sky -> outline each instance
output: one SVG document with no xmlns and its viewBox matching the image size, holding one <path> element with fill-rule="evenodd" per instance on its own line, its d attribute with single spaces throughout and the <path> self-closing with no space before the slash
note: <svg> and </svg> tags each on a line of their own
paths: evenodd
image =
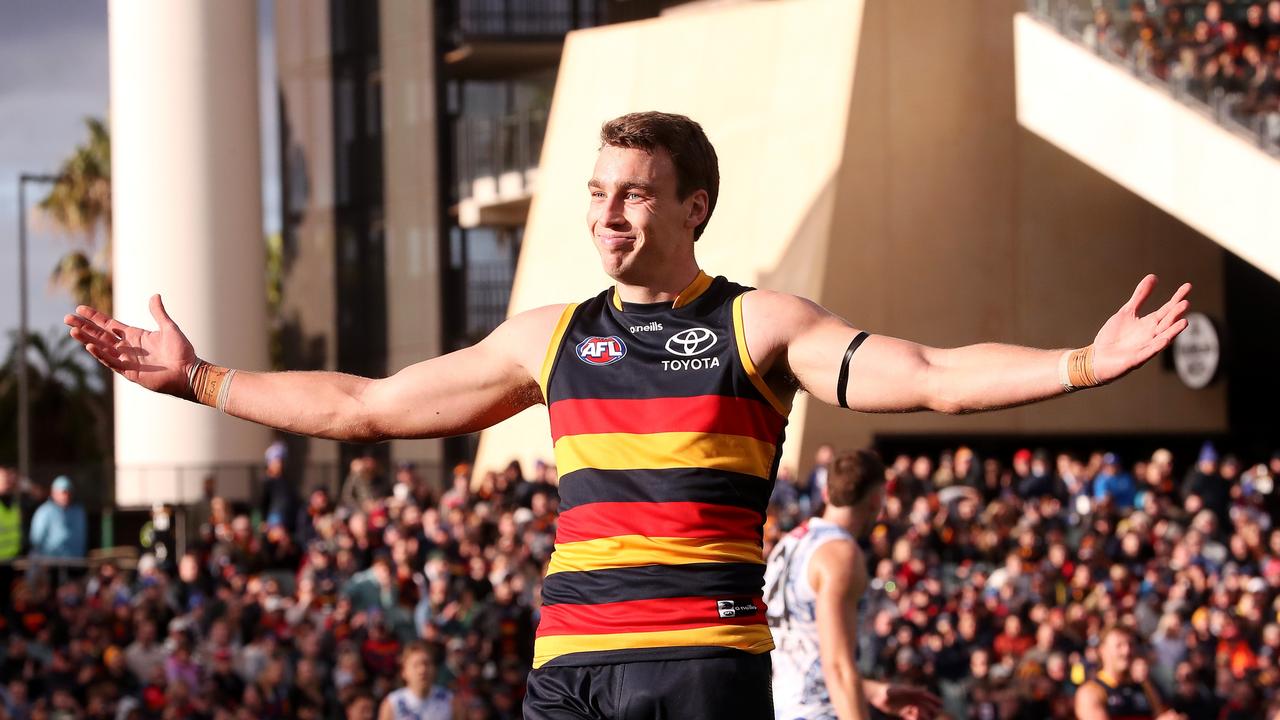
<svg viewBox="0 0 1280 720">
<path fill-rule="evenodd" d="M 108 2 L 95 0 L 0 0 L 0 357 L 7 353 L 9 334 L 18 327 L 18 237 L 17 178 L 19 173 L 52 173 L 87 135 L 83 119 L 89 116 L 107 118 L 109 105 Z M 61 326 L 61 319 L 73 306 L 68 296 L 47 281 L 59 257 L 76 245 L 78 241 L 28 224 L 28 292 L 31 329 L 42 334 Z M 264 231 L 275 232 L 279 226 L 278 138 L 274 92 L 273 0 L 249 0 L 258 2 L 260 89 L 260 106 L 263 117 L 262 145 L 264 160 Z M 28 184 L 27 201 L 33 205 L 48 188 Z"/>
</svg>

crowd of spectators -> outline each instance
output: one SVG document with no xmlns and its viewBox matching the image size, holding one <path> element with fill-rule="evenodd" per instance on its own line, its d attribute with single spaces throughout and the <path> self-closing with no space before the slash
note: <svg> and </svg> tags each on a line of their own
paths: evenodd
<svg viewBox="0 0 1280 720">
<path fill-rule="evenodd" d="M 1186 717 L 1231 720 L 1276 717 L 1280 704 L 1280 489 L 1280 454 L 1251 466 L 1206 444 L 1183 476 L 1167 449 L 1130 463 L 1107 452 L 1078 457 L 1023 448 L 1010 459 L 978 456 L 966 446 L 940 456 L 891 457 L 887 505 L 869 540 L 869 587 L 860 624 L 859 665 L 865 676 L 926 685 L 942 696 L 952 718 L 1071 718 L 1073 692 L 1096 671 L 1099 630 L 1111 624 L 1130 626 L 1143 641 L 1133 675 Z M 766 538 L 771 542 L 821 501 L 821 473 L 802 478 L 787 475 L 778 488 Z"/>
<path fill-rule="evenodd" d="M 402 684 L 401 651 L 420 640 L 430 649 L 432 681 L 460 720 L 517 719 L 532 655 L 532 640 L 542 572 L 552 549 L 558 500 L 553 467 L 539 465 L 535 477 L 525 480 L 518 464 L 474 479 L 466 466 L 457 467 L 447 489 L 405 464 L 387 479 L 373 459 L 359 458 L 337 494 L 319 488 L 299 498 L 281 478 L 285 455 L 278 445 L 269 450 L 261 504 L 239 506 L 213 493 L 196 513 L 205 518 L 184 554 L 163 561 L 144 553 L 131 571 L 109 561 L 63 582 L 55 572 L 9 573 L 0 620 L 0 718 L 370 718 L 385 695 Z"/>
<path fill-rule="evenodd" d="M 1262 117 L 1274 141 L 1280 131 L 1280 0 L 1250 2 L 1243 0 L 1109 0 L 1093 3 L 1092 21 L 1083 28 L 1083 41 L 1095 50 L 1130 61 L 1140 70 L 1172 83 L 1206 102 L 1220 92 L 1228 106 L 1242 116 Z"/>
<path fill-rule="evenodd" d="M 283 480 L 284 453 L 270 450 L 260 506 L 238 506 L 212 493 L 201 507 L 198 537 L 185 552 L 164 562 L 144 554 L 134 570 L 105 562 L 80 577 L 14 574 L 0 618 L 0 718 L 369 718 L 387 693 L 401 685 L 400 652 L 420 640 L 430 648 L 430 680 L 449 701 L 453 717 L 471 720 L 518 718 L 538 614 L 541 576 L 553 546 L 558 499 L 555 468 L 541 464 L 527 480 L 516 465 L 478 477 L 461 465 L 443 489 L 407 464 L 386 479 L 375 461 L 357 458 L 338 493 L 318 489 L 300 497 Z M 1070 718 L 1071 696 L 1096 668 L 1098 630 L 1112 623 L 1133 626 L 1144 641 L 1135 675 L 1190 718 L 1270 718 L 1280 683 L 1280 489 L 1280 456 L 1249 466 L 1206 445 L 1183 477 L 1167 450 L 1132 463 L 1103 452 L 1084 457 L 1023 449 L 1010 458 L 979 457 L 965 446 L 938 456 L 892 457 L 887 505 L 869 540 L 870 578 L 859 638 L 859 668 L 868 676 L 926 685 L 942 696 L 952 718 Z M 804 477 L 781 473 L 765 528 L 766 553 L 781 533 L 821 511 L 827 447 Z"/>
</svg>

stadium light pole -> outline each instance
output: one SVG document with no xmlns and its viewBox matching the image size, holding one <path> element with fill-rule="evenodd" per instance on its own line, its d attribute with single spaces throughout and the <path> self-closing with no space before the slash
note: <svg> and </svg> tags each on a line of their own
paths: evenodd
<svg viewBox="0 0 1280 720">
<path fill-rule="evenodd" d="M 54 184 L 61 178 L 56 175 L 20 172 L 18 184 L 18 259 L 19 329 L 16 349 L 18 382 L 18 467 L 20 480 L 30 480 L 30 452 L 29 382 L 27 367 L 28 311 L 27 270 L 27 232 L 25 190 L 27 183 L 40 184 Z"/>
</svg>

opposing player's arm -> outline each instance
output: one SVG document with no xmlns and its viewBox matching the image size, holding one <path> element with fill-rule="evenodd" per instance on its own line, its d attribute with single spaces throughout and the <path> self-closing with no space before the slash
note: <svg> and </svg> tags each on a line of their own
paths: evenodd
<svg viewBox="0 0 1280 720">
<path fill-rule="evenodd" d="M 834 708 L 840 720 L 859 720 L 869 717 L 868 696 L 856 664 L 857 630 L 857 603 L 867 584 L 866 566 L 859 548 L 852 542 L 835 541 L 826 543 L 815 550 L 809 565 L 808 579 L 816 594 L 815 610 L 819 639 L 819 650 L 825 682 Z"/>
<path fill-rule="evenodd" d="M 285 431 L 345 441 L 365 442 L 396 438 L 438 437 L 471 432 L 487 427 L 541 401 L 538 378 L 545 351 L 564 306 L 549 306 L 513 316 L 477 345 L 412 365 L 387 378 L 373 379 L 332 372 L 297 372 L 265 373 L 237 371 L 218 400 L 227 413 Z M 159 328 L 154 332 L 131 327 L 82 306 L 65 320 L 74 336 L 103 364 L 148 389 L 191 399 L 190 372 L 197 363 L 194 349 L 155 297 L 151 307 Z"/>
<path fill-rule="evenodd" d="M 1107 720 L 1106 697 L 1106 691 L 1096 682 L 1085 682 L 1077 691 L 1074 700 L 1075 713 L 1078 720 Z"/>
<path fill-rule="evenodd" d="M 810 300 L 780 293 L 756 290 L 743 297 L 743 312 L 748 331 L 748 347 L 761 370 L 780 369 L 794 377 L 801 389 L 834 406 L 844 400 L 851 409 L 869 412 L 904 412 L 930 410 L 948 413 L 978 412 L 1031 403 L 1064 393 L 1064 374 L 1072 378 L 1088 377 L 1088 384 L 1103 384 L 1119 378 L 1148 361 L 1184 329 L 1190 286 L 1184 283 L 1162 307 L 1144 316 L 1138 312 L 1156 284 L 1155 276 L 1149 275 L 1138 284 L 1132 297 L 1104 325 L 1091 345 L 1077 353 L 1062 349 L 1046 350 L 996 343 L 984 343 L 955 348 L 935 348 L 875 333 L 865 337 L 848 360 L 844 397 L 837 397 L 847 349 L 860 331 Z"/>
</svg>

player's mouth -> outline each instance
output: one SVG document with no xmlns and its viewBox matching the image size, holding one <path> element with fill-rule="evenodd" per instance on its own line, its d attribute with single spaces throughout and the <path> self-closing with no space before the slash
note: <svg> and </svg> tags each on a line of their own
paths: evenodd
<svg viewBox="0 0 1280 720">
<path fill-rule="evenodd" d="M 636 239 L 634 236 L 616 235 L 597 235 L 597 239 L 604 248 L 610 250 L 616 250 L 629 249 L 634 243 Z"/>
</svg>

